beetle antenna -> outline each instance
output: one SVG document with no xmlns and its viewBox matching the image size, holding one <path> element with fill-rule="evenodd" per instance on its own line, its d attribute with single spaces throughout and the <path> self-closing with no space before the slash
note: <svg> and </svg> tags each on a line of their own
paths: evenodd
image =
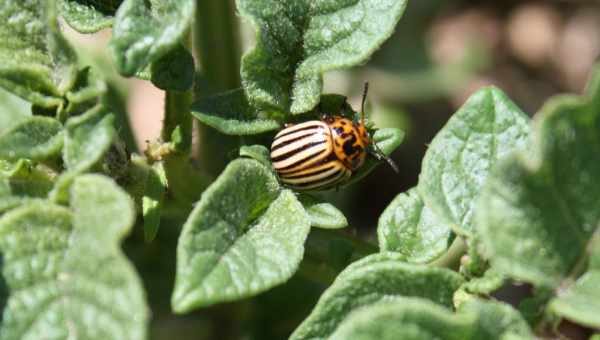
<svg viewBox="0 0 600 340">
<path fill-rule="evenodd" d="M 376 143 L 373 142 L 372 145 L 374 149 L 372 153 L 378 161 L 386 161 L 392 168 L 396 173 L 400 173 L 399 168 L 397 165 L 390 157 L 386 156 Z"/>
<path fill-rule="evenodd" d="M 363 89 L 363 93 L 361 105 L 361 121 L 364 125 L 365 109 L 365 104 L 368 92 L 369 84 L 370 83 L 366 82 L 365 81 Z"/>
</svg>

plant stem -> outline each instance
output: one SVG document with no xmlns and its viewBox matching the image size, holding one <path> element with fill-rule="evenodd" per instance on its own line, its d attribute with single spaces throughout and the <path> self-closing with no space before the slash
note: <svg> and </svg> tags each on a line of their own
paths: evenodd
<svg viewBox="0 0 600 340">
<path fill-rule="evenodd" d="M 234 9 L 233 1 L 228 0 L 214 1 L 206 1 L 198 0 L 196 18 L 194 26 L 193 37 L 195 53 L 200 65 L 201 75 L 203 82 L 206 86 L 200 87 L 196 85 L 194 100 L 227 90 L 241 87 L 240 79 L 239 62 L 241 54 L 240 49 L 238 27 Z M 198 123 L 198 159 L 203 171 L 210 177 L 216 177 L 230 160 L 235 156 L 239 141 L 237 137 L 226 136 L 203 124 Z"/>
<path fill-rule="evenodd" d="M 457 270 L 460 265 L 460 261 L 461 257 L 465 254 L 467 249 L 467 245 L 461 236 L 457 236 L 451 245 L 448 250 L 443 256 L 436 260 L 430 263 L 431 266 L 444 267 L 451 269 Z"/>
<path fill-rule="evenodd" d="M 171 91 L 167 91 L 165 97 L 165 116 L 163 122 L 163 127 L 161 133 L 162 140 L 166 142 L 174 142 L 175 151 L 186 154 L 190 151 L 192 138 L 192 117 L 190 113 L 190 108 L 192 96 L 191 90 L 186 92 Z"/>
</svg>

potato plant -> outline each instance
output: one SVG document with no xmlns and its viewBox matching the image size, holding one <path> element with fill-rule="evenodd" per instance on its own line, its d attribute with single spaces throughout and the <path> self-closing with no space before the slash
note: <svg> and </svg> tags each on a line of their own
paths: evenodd
<svg viewBox="0 0 600 340">
<path fill-rule="evenodd" d="M 301 323 L 293 325 L 289 339 L 353 339 L 376 340 L 415 339 L 528 339 L 558 336 L 566 320 L 591 332 L 600 328 L 600 182 L 594 177 L 600 175 L 600 72 L 592 73 L 585 94 L 554 97 L 531 119 L 497 87 L 484 87 L 473 94 L 431 141 L 422 163 L 418 185 L 396 197 L 378 218 L 377 245 L 339 229 L 349 227 L 343 213 L 317 193 L 294 191 L 282 185 L 271 165 L 268 148 L 275 133 L 287 124 L 316 119 L 321 111 L 354 117 L 361 115 L 345 105 L 345 94 L 323 94 L 323 73 L 363 64 L 394 31 L 408 0 L 237 0 L 235 6 L 226 1 L 162 0 L 2 0 L 0 9 L 0 235 L 2 311 L 0 339 L 146 339 L 154 336 L 150 323 L 160 311 L 151 309 L 149 299 L 168 299 L 173 314 L 195 316 L 212 306 L 258 298 L 300 276 L 309 279 L 293 288 L 298 296 L 271 308 L 293 313 L 311 281 L 326 287 Z M 78 46 L 65 39 L 63 24 L 85 35 L 112 27 L 109 49 L 115 69 L 123 76 L 145 79 L 166 92 L 161 139 L 136 150 L 123 102 L 105 71 L 81 56 Z M 171 285 L 147 291 L 145 277 L 138 274 L 140 266 L 161 266 L 123 252 L 122 245 L 129 232 L 142 231 L 149 250 L 162 232 L 179 231 L 175 261 L 167 264 Z M 255 44 L 239 61 L 235 57 L 235 22 L 233 12 L 255 27 Z M 402 130 L 369 124 L 374 144 L 388 156 L 403 142 Z M 527 297 L 509 305 L 494 292 L 519 285 L 532 287 Z M 338 191 L 364 179 L 380 162 L 371 157 Z M 202 136 L 198 154 L 193 147 L 194 119 Z"/>
</svg>

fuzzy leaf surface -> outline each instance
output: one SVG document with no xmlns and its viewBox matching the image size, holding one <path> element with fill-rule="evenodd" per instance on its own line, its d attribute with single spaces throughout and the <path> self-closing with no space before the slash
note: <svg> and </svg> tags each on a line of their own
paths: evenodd
<svg viewBox="0 0 600 340">
<path fill-rule="evenodd" d="M 241 72 L 245 90 L 252 104 L 261 109 L 275 109 L 282 112 L 302 113 L 311 110 L 319 101 L 322 88 L 322 74 L 330 70 L 346 68 L 365 62 L 374 51 L 391 35 L 405 8 L 407 0 L 360 0 L 318 1 L 302 0 L 290 2 L 284 2 L 272 0 L 237 0 L 237 7 L 241 14 L 252 22 L 257 29 L 257 46 L 243 57 Z"/>
<path fill-rule="evenodd" d="M 122 0 L 60 0 L 61 8 L 61 14 L 67 23 L 74 29 L 81 33 L 93 33 L 105 28 L 111 27 L 115 14 Z"/>
<path fill-rule="evenodd" d="M 257 118 L 259 112 L 252 108 L 246 99 L 244 92 L 241 90 L 235 90 L 199 100 L 192 105 L 192 115 L 201 122 L 225 134 L 232 135 L 253 135 L 275 130 L 282 126 L 277 120 L 266 118 Z"/>
<path fill-rule="evenodd" d="M 124 0 L 116 13 L 113 26 L 113 35 L 110 45 L 119 72 L 126 76 L 132 76 L 142 72 L 154 63 L 160 64 L 152 67 L 161 73 L 154 82 L 163 88 L 167 85 L 175 85 L 176 90 L 191 86 L 190 77 L 193 73 L 193 61 L 190 68 L 190 54 L 181 45 L 195 13 L 195 0 L 166 0 L 162 1 Z M 189 82 L 188 86 L 180 86 L 181 83 Z M 171 59 L 162 59 L 171 53 Z M 186 66 L 184 70 L 179 68 Z"/>
<path fill-rule="evenodd" d="M 35 160 L 49 158 L 58 154 L 63 146 L 63 127 L 57 120 L 47 117 L 33 116 L 17 124 L 0 134 L 0 158 L 13 160 L 21 158 L 25 158 Z"/>
<path fill-rule="evenodd" d="M 525 146 L 529 133 L 529 119 L 503 92 L 496 88 L 490 87 L 481 90 L 472 95 L 459 111 L 457 111 L 431 142 L 423 160 L 422 170 L 419 179 L 418 190 L 427 206 L 431 208 L 442 221 L 448 223 L 457 233 L 469 234 L 473 227 L 473 210 L 482 187 L 493 165 L 512 151 Z"/>
<path fill-rule="evenodd" d="M 134 213 L 130 199 L 114 182 L 101 176 L 90 175 L 77 178 L 72 188 L 70 209 L 48 203 L 35 203 L 12 210 L 0 219 L 0 250 L 3 256 L 2 276 L 7 297 L 0 330 L 0 339 L 80 338 L 93 339 L 145 339 L 148 314 L 142 286 L 132 266 L 121 252 L 119 245 L 133 223 Z"/>
<path fill-rule="evenodd" d="M 340 273 L 332 285 L 324 292 L 311 313 L 295 331 L 289 339 L 295 340 L 306 339 L 328 339 L 336 329 L 351 313 L 360 308 L 395 297 L 422 297 L 448 307 L 452 305 L 452 295 L 463 281 L 460 275 L 447 269 L 419 266 L 402 263 L 403 256 L 395 253 L 381 253 L 371 255 L 352 264 Z"/>
<path fill-rule="evenodd" d="M 477 216 L 477 230 L 487 257 L 493 266 L 501 273 L 515 279 L 550 288 L 557 287 L 587 255 L 587 250 L 591 237 L 598 227 L 600 219 L 600 183 L 595 179 L 600 171 L 600 164 L 597 160 L 600 153 L 600 74 L 597 70 L 588 88 L 588 97 L 560 96 L 548 102 L 537 116 L 533 137 L 534 144 L 528 150 L 514 155 L 497 166 L 483 190 Z"/>
<path fill-rule="evenodd" d="M 57 107 L 63 103 L 61 98 L 74 84 L 77 72 L 75 54 L 62 35 L 57 21 L 55 0 L 42 1 L 30 0 L 5 0 L 0 8 L 0 19 L 3 23 L 0 27 L 0 86 L 32 103 L 46 108 Z"/>
<path fill-rule="evenodd" d="M 378 238 L 381 251 L 391 251 L 400 253 L 405 256 L 405 261 L 413 263 L 426 263 L 431 261 L 443 254 L 451 244 L 453 239 L 451 228 L 446 224 L 440 221 L 433 212 L 426 206 L 415 188 L 401 194 L 394 199 L 379 218 L 378 227 Z"/>
<path fill-rule="evenodd" d="M 176 280 L 172 300 L 173 309 L 181 314 L 195 308 L 255 295 L 289 279 L 296 270 L 303 256 L 305 239 L 310 228 L 310 222 L 302 206 L 291 191 L 281 189 L 277 180 L 269 168 L 252 159 L 238 159 L 229 164 L 216 181 L 205 191 L 185 224 L 178 243 Z"/>
</svg>

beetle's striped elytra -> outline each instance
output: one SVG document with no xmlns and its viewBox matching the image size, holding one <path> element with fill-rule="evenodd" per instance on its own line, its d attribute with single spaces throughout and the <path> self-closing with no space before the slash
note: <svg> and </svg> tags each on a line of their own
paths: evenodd
<svg viewBox="0 0 600 340">
<path fill-rule="evenodd" d="M 373 154 L 378 160 L 385 159 L 396 169 L 395 165 L 372 143 L 364 123 L 364 105 L 368 87 L 366 83 L 361 108 L 361 118 L 359 122 L 337 115 L 323 114 L 320 120 L 313 120 L 293 125 L 288 125 L 276 135 L 272 144 L 270 155 L 273 167 L 277 173 L 282 183 L 299 191 L 324 190 L 337 187 L 347 181 L 365 162 L 368 153 Z"/>
</svg>

